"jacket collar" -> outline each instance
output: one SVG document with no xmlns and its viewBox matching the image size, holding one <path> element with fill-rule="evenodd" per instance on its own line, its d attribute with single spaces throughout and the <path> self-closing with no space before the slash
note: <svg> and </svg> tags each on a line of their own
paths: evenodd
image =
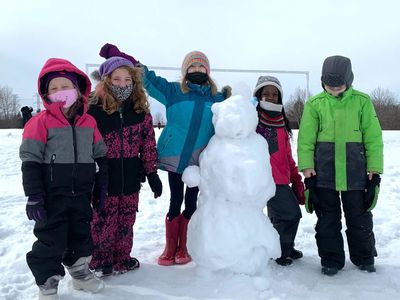
<svg viewBox="0 0 400 300">
<path fill-rule="evenodd" d="M 211 85 L 202 85 L 194 84 L 190 82 L 187 82 L 187 86 L 193 91 L 204 95 L 210 95 L 211 93 Z"/>
<path fill-rule="evenodd" d="M 324 91 L 325 94 L 328 99 L 333 101 L 340 102 L 345 100 L 350 97 L 353 93 L 353 89 L 351 86 L 350 88 L 343 92 L 341 96 L 333 96 L 326 91 Z"/>
</svg>

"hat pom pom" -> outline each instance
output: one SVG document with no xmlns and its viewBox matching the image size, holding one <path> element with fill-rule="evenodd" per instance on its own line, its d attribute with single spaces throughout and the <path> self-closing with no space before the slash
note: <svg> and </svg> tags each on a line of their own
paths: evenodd
<svg viewBox="0 0 400 300">
<path fill-rule="evenodd" d="M 114 45 L 107 43 L 101 48 L 99 55 L 107 59 L 114 56 L 121 56 L 121 53 L 118 48 Z"/>
</svg>

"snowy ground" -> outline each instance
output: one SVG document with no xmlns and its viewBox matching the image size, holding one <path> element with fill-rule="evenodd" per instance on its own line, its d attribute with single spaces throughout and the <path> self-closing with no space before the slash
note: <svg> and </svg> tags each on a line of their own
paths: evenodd
<svg viewBox="0 0 400 300">
<path fill-rule="evenodd" d="M 237 274 L 197 274 L 194 262 L 184 266 L 161 267 L 157 265 L 156 261 L 164 246 L 164 216 L 167 210 L 169 198 L 166 173 L 160 172 L 165 189 L 161 198 L 154 200 L 147 184 L 142 189 L 138 216 L 136 222 L 133 255 L 141 261 L 141 268 L 134 272 L 106 279 L 106 288 L 101 294 L 91 295 L 72 290 L 70 277 L 66 277 L 60 284 L 59 293 L 62 300 L 87 299 L 186 299 L 315 299 L 400 299 L 400 293 L 400 203 L 399 199 L 400 189 L 400 131 L 384 132 L 385 173 L 382 180 L 381 193 L 377 208 L 373 211 L 378 254 L 376 261 L 377 272 L 373 275 L 361 272 L 347 260 L 345 268 L 335 277 L 322 276 L 314 238 L 315 215 L 308 215 L 302 207 L 303 214 L 297 238 L 297 248 L 303 250 L 304 258 L 289 267 L 281 267 L 275 264 L 269 264 L 270 269 L 263 279 Z M 18 149 L 21 139 L 21 130 L 0 130 L 0 299 L 15 300 L 36 299 L 38 290 L 25 261 L 25 254 L 29 251 L 34 240 L 32 232 L 33 221 L 28 221 L 25 214 L 25 199 L 21 184 L 20 161 L 18 155 Z M 269 288 L 260 283 L 264 278 L 269 282 Z M 295 152 L 296 138 L 292 144 Z M 157 136 L 161 132 L 156 129 Z"/>
</svg>

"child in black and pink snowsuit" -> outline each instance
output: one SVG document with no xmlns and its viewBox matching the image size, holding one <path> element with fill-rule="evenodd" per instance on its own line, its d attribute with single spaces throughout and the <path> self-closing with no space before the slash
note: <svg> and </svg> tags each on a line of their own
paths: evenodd
<svg viewBox="0 0 400 300">
<path fill-rule="evenodd" d="M 281 85 L 278 79 L 272 76 L 260 76 L 254 91 L 254 95 L 258 102 L 257 109 L 259 117 L 259 122 L 256 131 L 264 137 L 268 143 L 272 173 L 276 187 L 276 195 L 267 202 L 268 216 L 280 236 L 281 256 L 275 261 L 280 265 L 286 266 L 292 264 L 293 259 L 298 259 L 303 256 L 302 252 L 294 248 L 294 243 L 301 215 L 299 204 L 304 205 L 305 201 L 304 194 L 304 187 L 301 176 L 292 155 L 289 137 L 291 133 L 288 120 L 285 115 L 283 108 L 282 101 L 283 94 Z"/>
<path fill-rule="evenodd" d="M 93 249 L 90 227 L 92 212 L 90 196 L 96 175 L 101 181 L 107 181 L 106 147 L 93 117 L 87 114 L 87 102 L 91 84 L 87 75 L 65 59 L 51 58 L 44 65 L 39 75 L 38 90 L 46 109 L 34 116 L 25 126 L 20 151 L 22 163 L 23 187 L 28 199 L 26 210 L 28 218 L 35 221 L 34 233 L 37 238 L 26 257 L 28 265 L 32 272 L 39 287 L 39 299 L 57 299 L 58 284 L 65 274 L 64 265 L 72 276 L 72 285 L 75 289 L 98 293 L 105 285 L 88 269 Z M 100 169 L 95 175 L 96 169 L 95 161 Z"/>
<path fill-rule="evenodd" d="M 92 233 L 94 244 L 94 251 L 91 266 L 99 276 L 105 276 L 113 273 L 123 273 L 139 267 L 139 261 L 130 255 L 133 243 L 133 226 L 135 222 L 139 199 L 139 191 L 141 187 L 141 180 L 146 176 L 156 199 L 162 192 L 162 184 L 157 174 L 157 151 L 152 119 L 149 109 L 149 105 L 141 81 L 141 71 L 128 60 L 121 57 L 111 57 L 100 66 L 98 76 L 100 81 L 96 88 L 89 112 L 96 120 L 100 131 L 108 148 L 107 154 L 109 171 L 108 196 L 101 211 L 95 211 L 92 226 Z M 101 184 L 95 184 L 93 197 L 97 199 L 97 195 L 102 189 Z"/>
</svg>

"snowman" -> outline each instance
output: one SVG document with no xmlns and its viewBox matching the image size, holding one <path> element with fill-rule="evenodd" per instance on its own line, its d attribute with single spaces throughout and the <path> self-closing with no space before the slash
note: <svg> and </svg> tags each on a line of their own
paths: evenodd
<svg viewBox="0 0 400 300">
<path fill-rule="evenodd" d="M 279 235 L 273 227 L 263 210 L 267 202 L 275 193 L 275 186 L 272 176 L 269 160 L 268 146 L 266 140 L 255 132 L 258 120 L 256 109 L 251 103 L 240 96 L 234 96 L 220 103 L 216 103 L 212 107 L 215 134 L 200 156 L 199 166 L 189 166 L 183 173 L 183 181 L 190 187 L 199 186 L 198 208 L 191 218 L 188 230 L 188 248 L 194 261 L 198 267 L 211 271 L 221 271 L 225 270 L 250 275 L 262 273 L 267 266 L 270 259 L 280 256 Z"/>
</svg>

